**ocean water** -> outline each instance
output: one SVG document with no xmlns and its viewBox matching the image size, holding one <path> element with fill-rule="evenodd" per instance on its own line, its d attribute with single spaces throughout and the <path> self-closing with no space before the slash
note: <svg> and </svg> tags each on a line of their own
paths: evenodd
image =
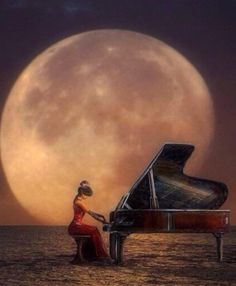
<svg viewBox="0 0 236 286">
<path fill-rule="evenodd" d="M 210 234 L 138 234 L 129 236 L 125 242 L 124 255 L 124 263 L 121 267 L 113 265 L 108 262 L 96 262 L 78 265 L 69 264 L 76 250 L 75 242 L 67 234 L 66 227 L 17 226 L 0 226 L 0 285 L 31 285 L 35 286 L 60 285 L 113 285 L 192 285 L 236 285 L 236 228 L 229 234 L 225 235 L 224 244 L 224 260 L 221 264 L 216 261 L 216 249 L 214 237 Z M 104 238 L 107 242 L 107 234 L 103 233 Z"/>
</svg>

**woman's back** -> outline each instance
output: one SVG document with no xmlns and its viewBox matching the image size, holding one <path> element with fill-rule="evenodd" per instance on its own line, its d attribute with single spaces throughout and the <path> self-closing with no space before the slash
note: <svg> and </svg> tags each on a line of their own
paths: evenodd
<svg viewBox="0 0 236 286">
<path fill-rule="evenodd" d="M 77 224 L 82 224 L 82 220 L 85 214 L 85 213 L 82 207 L 74 202 L 73 205 L 74 212 L 74 216 L 73 221 Z"/>
</svg>

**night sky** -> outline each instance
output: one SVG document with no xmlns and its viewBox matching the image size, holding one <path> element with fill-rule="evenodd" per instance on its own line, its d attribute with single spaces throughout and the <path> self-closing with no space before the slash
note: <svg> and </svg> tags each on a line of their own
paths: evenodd
<svg viewBox="0 0 236 286">
<path fill-rule="evenodd" d="M 229 188 L 229 197 L 223 208 L 230 208 L 232 212 L 232 223 L 236 224 L 236 209 L 235 205 L 236 197 L 236 159 L 235 144 L 236 134 L 235 130 L 236 114 L 236 86 L 235 82 L 236 70 L 236 58 L 235 54 L 236 48 L 236 1 L 191 1 L 187 0 L 181 1 L 165 0 L 161 1 L 139 0 L 114 1 L 70 0 L 65 1 L 1 0 L 0 7 L 0 108 L 2 112 L 7 97 L 14 83 L 24 68 L 40 53 L 54 43 L 75 34 L 91 30 L 112 28 L 130 30 L 150 35 L 163 41 L 184 55 L 198 70 L 206 82 L 213 99 L 215 115 L 215 135 L 209 148 L 207 157 L 204 166 L 196 175 L 226 183 Z M 0 167 L 0 224 L 34 224 L 38 222 L 21 208 L 12 194 L 8 185 L 1 166 Z"/>
</svg>

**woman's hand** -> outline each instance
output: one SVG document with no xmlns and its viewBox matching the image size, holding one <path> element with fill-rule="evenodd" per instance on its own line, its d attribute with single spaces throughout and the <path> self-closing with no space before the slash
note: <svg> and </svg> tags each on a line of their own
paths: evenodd
<svg viewBox="0 0 236 286">
<path fill-rule="evenodd" d="M 103 223 L 108 223 L 106 220 L 106 219 L 103 215 L 96 213 L 96 215 L 100 218 Z"/>
<path fill-rule="evenodd" d="M 87 212 L 94 218 L 99 221 L 103 223 L 103 224 L 108 223 L 106 220 L 106 218 L 102 215 L 94 212 L 90 210 Z"/>
<path fill-rule="evenodd" d="M 103 215 L 103 224 L 108 224 L 109 223 Z"/>
<path fill-rule="evenodd" d="M 103 215 L 99 215 L 100 221 L 104 224 L 108 223 L 106 219 Z"/>
</svg>

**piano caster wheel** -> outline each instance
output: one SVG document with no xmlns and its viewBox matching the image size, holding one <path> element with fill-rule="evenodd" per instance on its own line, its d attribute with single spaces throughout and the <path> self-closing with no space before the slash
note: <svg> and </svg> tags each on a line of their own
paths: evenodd
<svg viewBox="0 0 236 286">
<path fill-rule="evenodd" d="M 112 232 L 114 233 L 110 233 L 110 255 L 112 260 L 115 265 L 119 265 L 122 264 L 123 260 L 123 249 L 124 241 L 126 237 L 126 235 L 122 235 L 121 233 L 117 232 Z"/>
</svg>

